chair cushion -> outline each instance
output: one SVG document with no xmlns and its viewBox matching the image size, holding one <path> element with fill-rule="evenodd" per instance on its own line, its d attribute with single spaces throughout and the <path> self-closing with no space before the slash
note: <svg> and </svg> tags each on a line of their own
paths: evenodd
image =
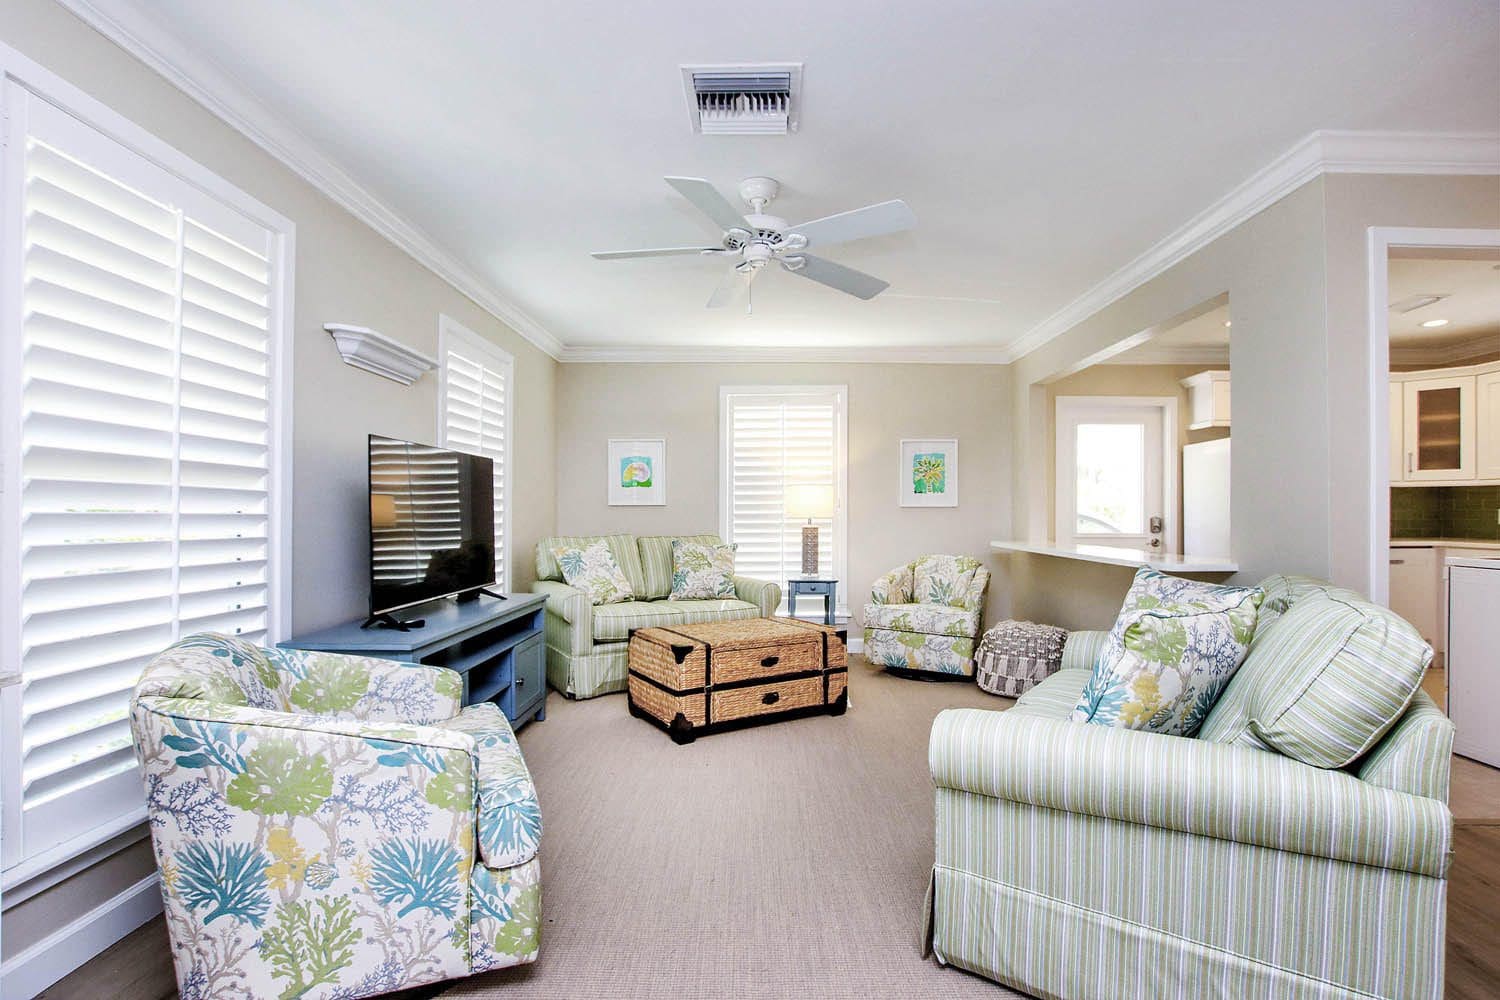
<svg viewBox="0 0 1500 1000">
<path fill-rule="evenodd" d="M 735 597 L 734 570 L 735 545 L 713 544 L 675 538 L 672 542 L 673 580 L 669 599 L 673 601 L 696 599 L 716 600 Z"/>
<path fill-rule="evenodd" d="M 542 539 L 536 546 L 536 577 L 540 580 L 564 581 L 565 577 L 553 553 L 554 548 L 560 546 L 568 548 L 585 548 L 598 541 L 604 541 L 631 585 L 631 593 L 638 596 L 646 592 L 646 582 L 642 570 L 639 550 L 634 536 L 629 534 L 590 536 L 559 536 Z"/>
<path fill-rule="evenodd" d="M 632 629 L 704 622 L 726 621 L 758 617 L 760 612 L 755 604 L 735 599 L 718 600 L 670 601 L 632 601 L 596 607 L 593 613 L 593 637 L 596 642 L 627 640 Z"/>
<path fill-rule="evenodd" d="M 912 599 L 914 603 L 945 605 L 957 607 L 962 606 L 980 565 L 976 559 L 966 556 L 930 555 L 917 560 L 913 567 L 913 582 Z"/>
<path fill-rule="evenodd" d="M 672 542 L 677 539 L 714 545 L 723 544 L 719 535 L 710 533 L 679 536 L 641 536 L 638 540 L 638 560 L 642 568 L 642 587 L 636 591 L 636 595 L 646 600 L 666 599 L 672 591 L 673 579 Z"/>
<path fill-rule="evenodd" d="M 1180 579 L 1144 567 L 1138 571 L 1117 620 L 1071 718 L 1077 721 L 1184 736 L 1193 736 L 1245 657 L 1255 628 L 1257 609 L 1265 594 L 1257 588 L 1227 587 Z"/>
<path fill-rule="evenodd" d="M 908 603 L 904 604 L 867 604 L 864 610 L 864 623 L 866 627 L 876 627 L 925 634 L 974 637 L 978 633 L 979 612 L 940 605 Z"/>
<path fill-rule="evenodd" d="M 1321 595 L 1303 597 L 1258 637 L 1243 669 L 1246 687 L 1236 694 L 1236 714 L 1215 721 L 1215 726 L 1203 735 L 1216 742 L 1239 743 L 1269 748 L 1307 764 L 1328 769 L 1346 767 L 1376 745 L 1406 711 L 1434 654 L 1412 626 L 1390 611 L 1367 602 Z"/>
<path fill-rule="evenodd" d="M 476 745 L 478 798 L 477 833 L 481 859 L 491 868 L 506 868 L 521 864 L 535 856 L 541 834 L 541 813 L 534 785 L 509 722 L 493 702 L 485 702 L 465 707 L 459 715 L 438 724 L 438 728 L 466 733 L 473 737 Z"/>
<path fill-rule="evenodd" d="M 604 540 L 598 540 L 584 547 L 574 547 L 561 544 L 554 545 L 552 552 L 568 585 L 584 591 L 594 606 L 629 601 L 634 595 L 630 582 Z"/>
<path fill-rule="evenodd" d="M 947 674 L 972 675 L 974 671 L 973 659 L 975 640 L 971 637 L 954 637 L 865 626 L 864 632 L 864 657 L 877 666 Z"/>
</svg>

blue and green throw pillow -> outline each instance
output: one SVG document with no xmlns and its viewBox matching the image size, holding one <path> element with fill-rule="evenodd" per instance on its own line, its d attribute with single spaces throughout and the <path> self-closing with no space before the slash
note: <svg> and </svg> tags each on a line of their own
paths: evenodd
<svg viewBox="0 0 1500 1000">
<path fill-rule="evenodd" d="M 671 542 L 673 574 L 669 600 L 708 599 L 735 598 L 734 571 L 735 546 L 731 544 L 712 544 L 679 538 Z"/>
<path fill-rule="evenodd" d="M 553 545 L 552 552 L 566 583 L 585 592 L 594 606 L 632 600 L 634 595 L 630 583 L 605 541 L 601 539 L 585 546 Z"/>
<path fill-rule="evenodd" d="M 1075 721 L 1184 736 L 1194 735 L 1247 654 L 1264 592 L 1258 588 L 1223 586 L 1176 578 L 1143 566 L 1138 572 L 1072 717 Z"/>
</svg>

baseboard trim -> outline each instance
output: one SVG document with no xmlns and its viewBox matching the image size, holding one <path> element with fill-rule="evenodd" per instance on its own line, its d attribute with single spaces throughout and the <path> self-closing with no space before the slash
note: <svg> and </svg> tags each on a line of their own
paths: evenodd
<svg viewBox="0 0 1500 1000">
<path fill-rule="evenodd" d="M 0 995 L 18 1000 L 34 997 L 163 911 L 163 905 L 156 872 L 152 874 L 24 950 L 0 966 Z"/>
<path fill-rule="evenodd" d="M 864 650 L 864 642 L 862 636 L 849 636 L 847 643 L 847 651 L 852 654 L 862 655 Z"/>
</svg>

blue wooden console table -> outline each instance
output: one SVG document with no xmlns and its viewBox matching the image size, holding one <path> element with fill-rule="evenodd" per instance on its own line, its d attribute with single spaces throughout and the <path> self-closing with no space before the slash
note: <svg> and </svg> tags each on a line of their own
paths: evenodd
<svg viewBox="0 0 1500 1000">
<path fill-rule="evenodd" d="M 379 628 L 362 629 L 357 621 L 300 636 L 278 644 L 284 648 L 334 652 L 446 667 L 459 673 L 464 681 L 464 705 L 494 700 L 516 729 L 532 718 L 544 720 L 546 696 L 544 631 L 544 594 L 513 594 L 504 600 L 483 596 L 467 603 L 444 602 L 422 612 L 426 626 L 405 632 Z"/>
</svg>

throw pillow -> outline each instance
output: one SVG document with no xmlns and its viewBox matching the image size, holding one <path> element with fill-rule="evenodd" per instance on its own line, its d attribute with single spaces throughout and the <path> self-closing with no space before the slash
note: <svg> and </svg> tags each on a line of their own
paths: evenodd
<svg viewBox="0 0 1500 1000">
<path fill-rule="evenodd" d="M 710 599 L 734 598 L 736 594 L 733 577 L 735 546 L 730 544 L 710 544 L 678 538 L 672 541 L 673 575 L 669 600 Z"/>
<path fill-rule="evenodd" d="M 1255 627 L 1258 608 L 1264 595 L 1258 588 L 1230 587 L 1179 579 L 1143 567 L 1138 573 L 1072 716 L 1075 721 L 1185 736 L 1193 736 L 1246 655 Z"/>
<path fill-rule="evenodd" d="M 586 592 L 594 606 L 627 601 L 634 597 L 631 585 L 605 541 L 600 540 L 584 547 L 554 546 L 552 551 L 567 584 Z"/>
<path fill-rule="evenodd" d="M 1247 732 L 1238 741 L 1261 743 L 1291 758 L 1322 768 L 1343 768 L 1365 755 L 1403 715 L 1419 687 L 1434 652 L 1412 625 L 1387 609 L 1360 600 L 1315 594 L 1295 602 L 1254 650 L 1255 675 L 1245 708 Z"/>
</svg>

